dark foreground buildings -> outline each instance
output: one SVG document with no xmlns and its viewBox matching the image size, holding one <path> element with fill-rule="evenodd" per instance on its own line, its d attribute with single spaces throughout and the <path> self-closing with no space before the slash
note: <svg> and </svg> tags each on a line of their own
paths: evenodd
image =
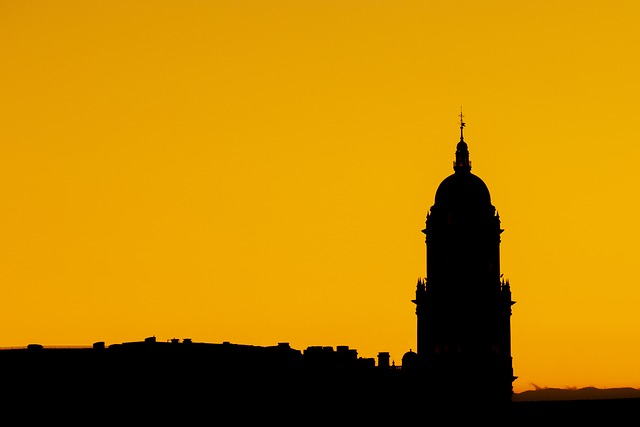
<svg viewBox="0 0 640 427">
<path fill-rule="evenodd" d="M 455 155 L 454 172 L 440 184 L 426 221 L 427 277 L 418 281 L 415 299 L 417 319 L 417 352 L 408 351 L 403 357 L 401 367 L 390 362 L 389 353 L 379 353 L 377 360 L 358 357 L 356 350 L 345 347 L 309 347 L 303 351 L 294 349 L 285 343 L 267 347 L 226 343 L 214 344 L 175 339 L 159 343 L 153 336 L 142 341 L 108 345 L 98 342 L 87 348 L 44 348 L 36 344 L 24 348 L 0 350 L 0 383 L 19 401 L 52 402 L 105 411 L 126 407 L 143 408 L 153 411 L 177 408 L 183 411 L 196 406 L 218 412 L 235 408 L 233 414 L 239 417 L 260 414 L 267 410 L 285 414 L 303 408 L 314 413 L 335 414 L 337 408 L 356 408 L 352 413 L 375 418 L 376 414 L 411 415 L 433 413 L 451 403 L 482 401 L 485 408 L 500 408 L 511 403 L 513 375 L 510 338 L 511 294 L 509 286 L 500 273 L 500 219 L 491 202 L 489 191 L 483 181 L 471 172 L 471 163 L 461 121 L 461 134 Z"/>
</svg>

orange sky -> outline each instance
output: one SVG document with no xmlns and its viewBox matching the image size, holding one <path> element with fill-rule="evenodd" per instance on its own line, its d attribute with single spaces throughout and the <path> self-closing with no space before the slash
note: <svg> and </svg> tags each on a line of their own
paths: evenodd
<svg viewBox="0 0 640 427">
<path fill-rule="evenodd" d="M 348 345 L 365 358 L 387 350 L 398 364 L 404 352 L 415 348 L 414 283 L 426 273 L 423 223 L 439 183 L 452 172 L 460 109 L 463 105 L 473 171 L 486 182 L 502 221 L 502 272 L 511 282 L 513 297 L 512 338 L 516 392 L 538 387 L 640 387 L 640 284 L 637 276 L 640 205 L 636 172 L 640 159 L 638 139 L 640 2 L 558 1 L 519 2 L 338 0 L 306 1 L 13 1 L 0 4 L 0 346 L 71 345 L 189 337 L 195 341 L 266 345 L 287 342 L 299 350 L 311 345 Z"/>
</svg>

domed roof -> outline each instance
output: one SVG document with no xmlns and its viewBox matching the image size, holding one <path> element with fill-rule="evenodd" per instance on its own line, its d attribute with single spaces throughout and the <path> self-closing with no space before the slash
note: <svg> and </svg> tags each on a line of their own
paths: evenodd
<svg viewBox="0 0 640 427">
<path fill-rule="evenodd" d="M 491 200 L 488 188 L 481 178 L 469 172 L 457 172 L 444 179 L 437 189 L 435 197 L 435 206 L 441 207 L 446 209 L 467 208 L 471 208 L 476 207 L 483 208 L 491 206 Z"/>
<path fill-rule="evenodd" d="M 491 208 L 491 202 L 489 190 L 485 183 L 477 176 L 471 173 L 471 163 L 469 156 L 468 144 L 464 140 L 463 131 L 465 124 L 462 120 L 462 114 L 461 112 L 460 135 L 460 139 L 456 147 L 455 160 L 453 163 L 454 173 L 443 180 L 436 191 L 434 207 L 448 211 L 464 211 Z"/>
<path fill-rule="evenodd" d="M 414 366 L 417 362 L 418 357 L 417 353 L 416 353 L 410 349 L 410 350 L 403 355 L 402 360 L 402 366 L 406 368 L 406 367 L 410 367 Z"/>
</svg>

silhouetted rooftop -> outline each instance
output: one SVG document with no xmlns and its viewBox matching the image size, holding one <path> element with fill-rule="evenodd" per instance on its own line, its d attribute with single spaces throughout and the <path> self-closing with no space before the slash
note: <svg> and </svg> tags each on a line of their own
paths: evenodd
<svg viewBox="0 0 640 427">
<path fill-rule="evenodd" d="M 447 210 L 485 209 L 491 206 L 491 202 L 490 193 L 487 186 L 482 179 L 470 172 L 464 173 L 455 173 L 444 179 L 437 189 L 435 197 L 435 206 Z"/>
</svg>

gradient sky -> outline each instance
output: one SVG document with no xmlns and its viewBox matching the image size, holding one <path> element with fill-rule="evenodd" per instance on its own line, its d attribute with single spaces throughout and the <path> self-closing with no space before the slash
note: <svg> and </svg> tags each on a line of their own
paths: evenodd
<svg viewBox="0 0 640 427">
<path fill-rule="evenodd" d="M 294 347 L 347 345 L 366 358 L 387 350 L 398 365 L 404 352 L 416 347 L 415 284 L 426 272 L 423 224 L 439 183 L 450 174 L 459 135 L 457 114 L 463 106 L 473 172 L 486 182 L 502 221 L 501 265 L 513 291 L 512 350 L 516 392 L 534 387 L 640 387 L 639 169 L 640 63 L 639 1 L 435 1 L 383 0 L 44 1 L 4 0 L 0 6 L 0 346 L 108 344 L 145 339 L 191 338 L 195 341 L 266 345 L 288 342 Z"/>
</svg>

